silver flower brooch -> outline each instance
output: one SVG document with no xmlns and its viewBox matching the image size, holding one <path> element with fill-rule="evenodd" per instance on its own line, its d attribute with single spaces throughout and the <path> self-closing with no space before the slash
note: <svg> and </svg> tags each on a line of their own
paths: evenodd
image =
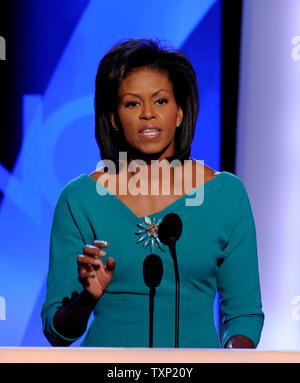
<svg viewBox="0 0 300 383">
<path fill-rule="evenodd" d="M 151 221 L 151 218 L 146 216 L 147 217 L 143 217 L 143 221 L 142 222 L 137 224 L 139 228 L 138 232 L 136 233 L 139 237 L 137 243 L 143 243 L 143 249 L 147 249 L 145 248 L 149 247 L 152 253 L 156 248 L 158 248 L 163 251 L 165 251 L 162 247 L 164 246 L 163 245 L 159 239 L 158 236 L 158 227 L 162 220 L 162 218 L 158 218 L 154 217 Z"/>
</svg>

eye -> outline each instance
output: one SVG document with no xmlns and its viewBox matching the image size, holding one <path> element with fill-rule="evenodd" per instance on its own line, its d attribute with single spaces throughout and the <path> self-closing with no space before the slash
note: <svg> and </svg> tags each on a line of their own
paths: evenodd
<svg viewBox="0 0 300 383">
<path fill-rule="evenodd" d="M 168 99 L 164 98 L 161 98 L 156 101 L 159 105 L 160 105 L 168 103 Z"/>
<path fill-rule="evenodd" d="M 125 102 L 125 107 L 127 108 L 130 107 L 134 107 L 132 108 L 137 107 L 135 106 L 139 103 L 136 101 L 130 101 L 126 103 Z"/>
</svg>

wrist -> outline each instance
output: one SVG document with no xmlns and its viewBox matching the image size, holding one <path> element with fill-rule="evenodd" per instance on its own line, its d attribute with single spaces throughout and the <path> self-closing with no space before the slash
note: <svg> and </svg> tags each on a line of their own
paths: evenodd
<svg viewBox="0 0 300 383">
<path fill-rule="evenodd" d="M 103 292 L 98 296 L 98 295 L 96 296 L 90 293 L 88 290 L 84 289 L 83 289 L 80 295 L 80 299 L 82 303 L 92 306 L 93 306 L 97 303 L 98 299 L 102 296 Z"/>
</svg>

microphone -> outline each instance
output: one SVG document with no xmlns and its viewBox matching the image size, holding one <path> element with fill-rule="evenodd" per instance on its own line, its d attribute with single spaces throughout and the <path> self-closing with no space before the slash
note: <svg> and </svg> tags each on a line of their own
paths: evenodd
<svg viewBox="0 0 300 383">
<path fill-rule="evenodd" d="M 170 213 L 165 216 L 163 220 L 160 224 L 158 228 L 158 237 L 160 241 L 169 247 L 170 253 L 173 259 L 175 276 L 176 284 L 176 296 L 175 307 L 176 305 L 175 314 L 175 348 L 179 348 L 179 287 L 179 276 L 177 259 L 176 252 L 176 241 L 180 238 L 182 231 L 182 222 L 180 218 L 176 213 Z"/>
<path fill-rule="evenodd" d="M 158 236 L 161 242 L 165 244 L 166 245 L 171 246 L 180 238 L 182 231 L 182 222 L 180 218 L 177 214 L 173 213 L 168 213 L 163 219 L 158 228 Z"/>
<path fill-rule="evenodd" d="M 153 322 L 154 302 L 155 288 L 160 285 L 163 273 L 163 265 L 161 259 L 158 255 L 154 254 L 150 254 L 145 258 L 143 266 L 143 275 L 146 286 L 150 287 L 149 302 L 149 347 L 153 347 Z"/>
</svg>

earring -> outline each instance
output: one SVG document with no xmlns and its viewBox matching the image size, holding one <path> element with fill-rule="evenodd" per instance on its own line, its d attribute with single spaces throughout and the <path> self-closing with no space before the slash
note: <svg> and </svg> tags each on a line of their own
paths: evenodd
<svg viewBox="0 0 300 383">
<path fill-rule="evenodd" d="M 177 121 L 176 127 L 179 127 L 180 125 L 179 121 L 178 123 Z"/>
<path fill-rule="evenodd" d="M 116 128 L 115 126 L 114 129 L 117 133 L 118 129 L 117 126 Z"/>
</svg>

